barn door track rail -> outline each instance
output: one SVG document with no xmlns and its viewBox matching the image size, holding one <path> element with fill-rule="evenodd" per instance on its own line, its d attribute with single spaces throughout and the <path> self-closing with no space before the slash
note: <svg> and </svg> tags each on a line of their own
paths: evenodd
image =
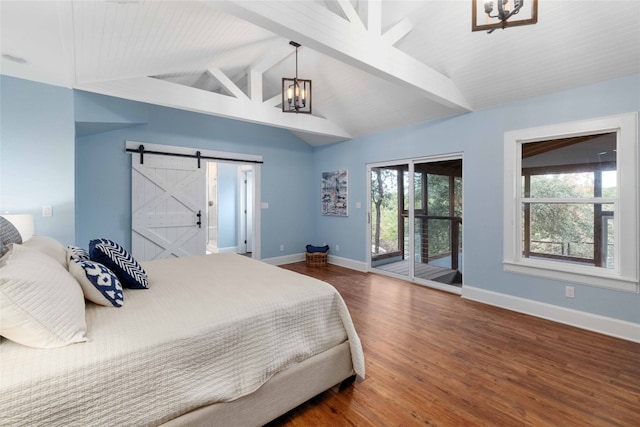
<svg viewBox="0 0 640 427">
<path fill-rule="evenodd" d="M 127 152 L 136 153 L 140 154 L 140 164 L 144 164 L 144 154 L 164 155 L 168 156 L 188 158 L 196 158 L 198 162 L 198 168 L 201 168 L 201 159 L 208 160 L 225 161 L 246 163 L 263 164 L 263 161 L 259 160 L 246 160 L 233 158 L 229 158 L 210 156 L 203 156 L 200 151 L 196 151 L 194 154 L 176 153 L 159 151 L 151 150 L 145 150 L 144 145 L 140 144 L 137 149 L 131 148 L 126 149 Z"/>
</svg>

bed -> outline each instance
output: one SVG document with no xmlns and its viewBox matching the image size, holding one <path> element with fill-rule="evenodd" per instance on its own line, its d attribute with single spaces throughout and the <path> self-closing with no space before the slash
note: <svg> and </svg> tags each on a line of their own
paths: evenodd
<svg viewBox="0 0 640 427">
<path fill-rule="evenodd" d="M 36 349 L 3 338 L 0 344 L 0 425 L 63 425 L 67 426 L 112 425 L 160 425 L 171 426 L 194 425 L 262 425 L 327 389 L 365 374 L 362 348 L 345 303 L 335 289 L 324 282 L 235 254 L 210 255 L 170 259 L 141 263 L 148 276 L 148 289 L 123 289 L 122 307 L 108 307 L 85 302 L 86 333 L 75 343 L 54 348 Z"/>
</svg>

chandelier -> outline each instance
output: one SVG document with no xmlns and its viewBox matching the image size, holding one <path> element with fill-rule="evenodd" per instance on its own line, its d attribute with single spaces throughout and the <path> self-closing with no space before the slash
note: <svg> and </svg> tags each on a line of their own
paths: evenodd
<svg viewBox="0 0 640 427">
<path fill-rule="evenodd" d="M 299 79 L 298 76 L 298 49 L 301 45 L 291 40 L 289 44 L 295 47 L 295 60 L 296 66 L 294 78 L 282 78 L 282 110 L 283 112 L 311 114 L 312 110 L 311 93 L 311 80 Z"/>
<path fill-rule="evenodd" d="M 524 6 L 526 0 L 472 0 L 472 31 L 482 31 L 486 30 L 489 34 L 499 27 L 503 29 L 507 27 L 533 24 L 537 23 L 537 0 L 529 0 L 530 8 Z M 482 2 L 482 10 L 481 7 L 480 2 Z"/>
</svg>

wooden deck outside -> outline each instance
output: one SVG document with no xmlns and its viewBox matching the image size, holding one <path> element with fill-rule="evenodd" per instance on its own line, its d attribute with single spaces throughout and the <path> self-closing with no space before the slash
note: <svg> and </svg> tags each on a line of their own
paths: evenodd
<svg viewBox="0 0 640 427">
<path fill-rule="evenodd" d="M 427 280 L 433 280 L 459 287 L 463 283 L 451 283 L 449 279 L 457 274 L 455 271 L 448 268 L 422 263 L 415 263 L 415 277 Z M 410 267 L 409 260 L 405 260 L 381 265 L 374 267 L 377 269 L 408 277 Z"/>
</svg>

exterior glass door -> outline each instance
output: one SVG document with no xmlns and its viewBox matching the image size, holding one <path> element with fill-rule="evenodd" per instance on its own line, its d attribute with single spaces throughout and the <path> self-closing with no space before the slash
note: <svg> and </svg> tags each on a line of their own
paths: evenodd
<svg viewBox="0 0 640 427">
<path fill-rule="evenodd" d="M 404 219 L 401 214 L 403 209 L 402 203 L 403 199 L 403 172 L 407 170 L 407 165 L 398 164 L 387 166 L 371 168 L 370 180 L 371 188 L 371 266 L 396 274 L 407 276 L 409 272 L 409 263 L 406 257 L 407 253 L 405 241 L 407 237 Z"/>
<path fill-rule="evenodd" d="M 425 160 L 370 167 L 370 216 L 371 268 L 420 283 L 431 284 L 435 282 L 458 287 L 462 286 L 462 158 L 443 160 Z"/>
<path fill-rule="evenodd" d="M 413 177 L 413 218 L 414 248 L 412 260 L 414 264 L 414 274 L 416 278 L 458 286 L 462 286 L 462 159 L 419 163 L 414 164 Z M 409 179 L 408 173 L 405 182 Z"/>
</svg>

